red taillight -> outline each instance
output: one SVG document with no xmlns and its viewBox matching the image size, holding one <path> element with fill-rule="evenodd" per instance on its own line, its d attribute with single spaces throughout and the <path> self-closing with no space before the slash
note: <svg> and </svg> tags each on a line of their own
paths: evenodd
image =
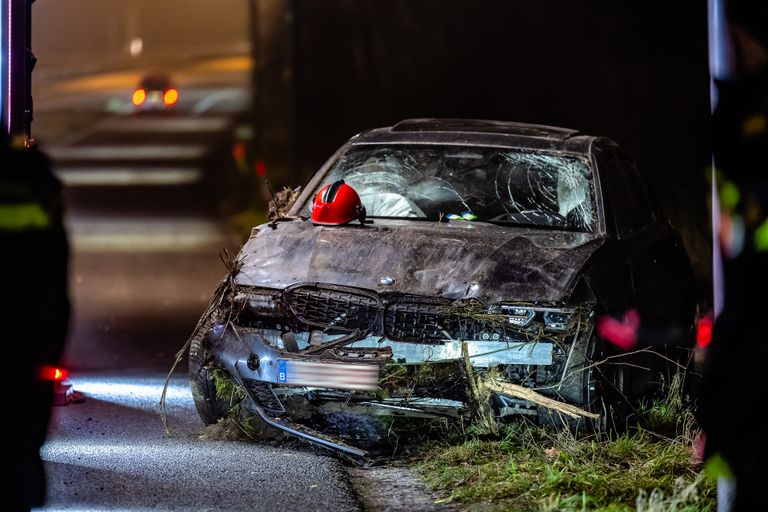
<svg viewBox="0 0 768 512">
<path fill-rule="evenodd" d="M 41 371 L 41 377 L 43 380 L 54 381 L 62 381 L 67 379 L 68 375 L 68 371 L 64 369 L 50 366 L 44 366 Z"/>
<path fill-rule="evenodd" d="M 236 161 L 241 161 L 245 159 L 246 153 L 246 148 L 245 143 L 239 142 L 234 145 L 232 153 L 233 157 Z"/>
<path fill-rule="evenodd" d="M 178 91 L 173 88 L 169 88 L 171 89 L 166 90 L 163 96 L 163 100 L 166 106 L 172 106 L 178 101 L 179 95 Z"/>
<path fill-rule="evenodd" d="M 257 161 L 255 164 L 255 170 L 256 174 L 260 177 L 262 177 L 266 176 L 267 172 L 267 167 L 264 161 Z"/>
<path fill-rule="evenodd" d="M 707 347 L 711 343 L 713 334 L 713 320 L 711 316 L 707 315 L 699 319 L 696 329 L 696 343 L 698 347 L 703 348 Z"/>
<path fill-rule="evenodd" d="M 146 98 L 146 91 L 142 88 L 135 90 L 133 94 L 132 99 L 133 104 L 137 106 L 142 104 L 145 102 Z"/>
</svg>

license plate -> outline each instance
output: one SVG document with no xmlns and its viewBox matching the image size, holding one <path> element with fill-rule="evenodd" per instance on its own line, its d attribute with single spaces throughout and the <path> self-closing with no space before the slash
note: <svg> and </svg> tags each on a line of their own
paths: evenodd
<svg viewBox="0 0 768 512">
<path fill-rule="evenodd" d="M 379 365 L 369 365 L 290 360 L 280 359 L 278 363 L 278 383 L 302 386 L 354 390 L 374 390 L 378 389 L 379 371 Z"/>
</svg>

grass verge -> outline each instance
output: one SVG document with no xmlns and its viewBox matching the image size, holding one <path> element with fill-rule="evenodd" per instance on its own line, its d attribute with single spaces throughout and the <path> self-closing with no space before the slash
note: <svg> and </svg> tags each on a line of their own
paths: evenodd
<svg viewBox="0 0 768 512">
<path fill-rule="evenodd" d="M 501 441 L 474 439 L 452 446 L 432 446 L 415 468 L 431 487 L 445 496 L 444 501 L 453 503 L 466 510 L 508 510 L 523 511 L 556 510 L 653 511 L 670 510 L 691 512 L 712 510 L 715 503 L 715 483 L 693 466 L 690 439 L 684 435 L 674 439 L 663 438 L 643 430 L 616 436 L 599 435 L 578 439 L 567 431 L 553 432 L 537 426 L 521 423 L 505 426 Z"/>
<path fill-rule="evenodd" d="M 487 436 L 427 447 L 416 468 L 428 485 L 443 495 L 443 500 L 465 510 L 564 511 L 624 511 L 657 512 L 668 511 L 687 512 L 710 511 L 716 508 L 716 482 L 694 463 L 692 445 L 698 434 L 691 412 L 684 397 L 683 374 L 677 374 L 670 382 L 664 395 L 640 407 L 640 412 L 646 426 L 621 434 L 599 434 L 577 437 L 569 430 L 556 431 L 524 422 L 504 425 L 500 439 L 489 440 Z"/>
</svg>

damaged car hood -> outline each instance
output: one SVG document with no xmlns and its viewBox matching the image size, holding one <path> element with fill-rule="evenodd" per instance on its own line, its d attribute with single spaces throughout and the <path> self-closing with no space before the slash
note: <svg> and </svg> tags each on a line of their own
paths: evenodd
<svg viewBox="0 0 768 512">
<path fill-rule="evenodd" d="M 374 225 L 333 227 L 314 226 L 310 221 L 297 220 L 261 226 L 255 229 L 240 253 L 240 270 L 235 279 L 237 284 L 280 289 L 299 283 L 330 283 L 385 292 L 396 292 L 454 299 L 474 298 L 486 303 L 510 300 L 552 302 L 565 300 L 573 289 L 579 272 L 593 252 L 603 243 L 603 239 L 595 234 L 461 222 L 442 223 L 417 221 L 376 219 Z"/>
</svg>

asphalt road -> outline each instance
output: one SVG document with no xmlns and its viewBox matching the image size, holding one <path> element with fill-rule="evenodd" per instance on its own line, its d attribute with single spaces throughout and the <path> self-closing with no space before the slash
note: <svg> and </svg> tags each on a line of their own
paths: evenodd
<svg viewBox="0 0 768 512">
<path fill-rule="evenodd" d="M 167 437 L 162 427 L 158 407 L 164 377 L 195 324 L 224 269 L 218 255 L 224 248 L 236 250 L 239 242 L 223 227 L 210 188 L 217 172 L 214 154 L 220 139 L 232 131 L 232 120 L 247 107 L 247 68 L 240 57 L 188 64 L 174 71 L 183 97 L 173 115 L 136 115 L 126 103 L 142 69 L 53 81 L 38 88 L 35 135 L 53 158 L 56 171 L 68 187 L 68 227 L 72 244 L 71 291 L 74 307 L 73 326 L 65 358 L 75 388 L 86 396 L 85 403 L 54 408 L 48 439 L 42 451 L 49 485 L 47 505 L 42 510 L 249 510 L 254 511 L 359 510 L 346 470 L 338 460 L 301 447 L 197 439 L 203 426 L 194 408 L 182 364 L 170 386 L 168 401 L 173 434 Z"/>
<path fill-rule="evenodd" d="M 48 440 L 42 451 L 48 475 L 49 499 L 45 510 L 218 510 L 281 511 L 322 510 L 346 511 L 359 510 L 345 471 L 336 460 L 306 450 L 230 441 L 201 441 L 196 438 L 203 424 L 198 420 L 185 378 L 174 379 L 168 393 L 168 407 L 172 436 L 165 435 L 158 413 L 158 402 L 164 379 L 155 372 L 127 370 L 78 374 L 72 381 L 77 389 L 87 395 L 86 403 L 55 408 Z"/>
</svg>

